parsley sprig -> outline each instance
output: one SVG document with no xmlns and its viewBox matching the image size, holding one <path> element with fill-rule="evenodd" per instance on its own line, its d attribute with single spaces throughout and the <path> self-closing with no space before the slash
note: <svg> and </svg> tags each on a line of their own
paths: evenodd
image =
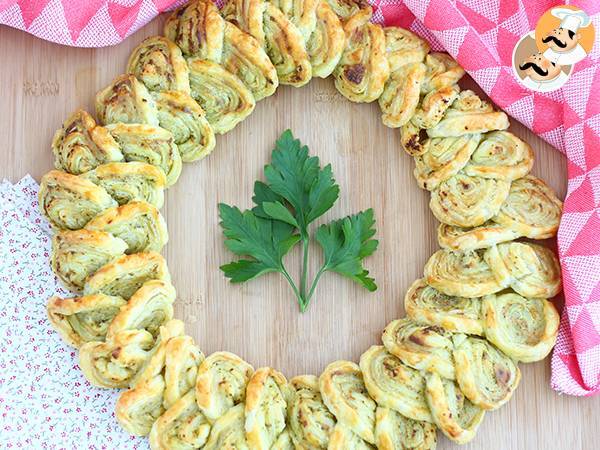
<svg viewBox="0 0 600 450">
<path fill-rule="evenodd" d="M 376 231 L 374 215 L 371 209 L 319 226 L 314 237 L 322 249 L 323 263 L 312 282 L 308 285 L 308 266 L 311 235 L 309 225 L 328 211 L 339 197 L 339 188 L 333 177 L 331 164 L 322 168 L 318 157 L 310 157 L 307 147 L 294 138 L 290 130 L 286 130 L 276 142 L 271 163 L 264 168 L 266 182 L 256 181 L 254 187 L 253 208 L 242 212 L 237 207 L 219 203 L 219 211 L 227 248 L 243 258 L 221 266 L 223 273 L 234 283 L 244 282 L 269 272 L 278 272 L 282 274 L 293 290 L 302 312 L 306 310 L 315 291 L 318 281 L 325 272 L 335 272 L 353 280 L 370 291 L 378 289 L 374 279 L 368 276 L 369 272 L 363 266 L 363 259 L 375 251 L 379 242 L 373 238 Z M 300 241 L 302 245 L 302 268 L 298 287 L 284 265 L 284 256 Z"/>
</svg>

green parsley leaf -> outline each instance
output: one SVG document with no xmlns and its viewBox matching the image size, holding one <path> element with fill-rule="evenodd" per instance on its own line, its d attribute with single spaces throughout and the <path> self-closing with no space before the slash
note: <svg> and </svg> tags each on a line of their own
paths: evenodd
<svg viewBox="0 0 600 450">
<path fill-rule="evenodd" d="M 354 215 L 322 225 L 317 229 L 316 239 L 322 247 L 325 261 L 321 271 L 333 271 L 354 280 L 370 291 L 378 289 L 374 279 L 368 276 L 369 272 L 362 266 L 362 260 L 373 253 L 378 245 L 378 241 L 370 238 L 375 234 L 373 209 L 369 209 Z"/>
</svg>

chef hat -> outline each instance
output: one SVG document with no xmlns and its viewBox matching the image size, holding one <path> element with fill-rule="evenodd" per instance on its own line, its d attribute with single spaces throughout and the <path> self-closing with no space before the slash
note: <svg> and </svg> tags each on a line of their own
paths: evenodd
<svg viewBox="0 0 600 450">
<path fill-rule="evenodd" d="M 561 19 L 560 27 L 564 29 L 570 30 L 576 33 L 580 27 L 587 27 L 590 23 L 590 19 L 588 15 L 583 11 L 579 10 L 574 10 L 566 8 L 555 8 L 551 10 L 551 14 L 560 19 Z"/>
</svg>

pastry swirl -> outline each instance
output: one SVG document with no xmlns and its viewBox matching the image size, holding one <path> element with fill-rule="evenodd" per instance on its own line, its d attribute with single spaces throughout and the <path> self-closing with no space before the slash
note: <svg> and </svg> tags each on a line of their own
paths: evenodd
<svg viewBox="0 0 600 450">
<path fill-rule="evenodd" d="M 56 169 L 60 169 L 75 175 L 87 172 L 102 164 L 117 161 L 123 161 L 123 156 L 118 145 L 104 127 L 98 126 L 90 114 L 81 109 L 76 111 L 64 121 L 61 128 L 57 130 L 52 141 L 52 148 L 55 158 L 54 164 Z"/>
<path fill-rule="evenodd" d="M 132 202 L 118 207 L 109 208 L 86 224 L 85 229 L 93 231 L 107 232 L 125 242 L 127 246 L 125 253 L 129 254 L 154 251 L 159 253 L 168 241 L 168 233 L 166 224 L 158 209 L 146 202 Z"/>
<path fill-rule="evenodd" d="M 217 352 L 208 356 L 199 366 L 195 389 L 197 403 L 200 409 L 210 421 L 215 421 L 236 405 L 243 404 L 246 398 L 246 386 L 254 371 L 253 367 L 236 355 L 226 352 Z M 242 405 L 242 422 L 244 406 Z"/>
<path fill-rule="evenodd" d="M 246 441 L 251 449 L 269 450 L 286 427 L 286 420 L 287 402 L 290 396 L 290 391 L 285 376 L 271 368 L 259 368 L 252 375 L 246 387 L 245 418 Z"/>
<path fill-rule="evenodd" d="M 477 227 L 459 227 L 441 223 L 438 228 L 437 235 L 439 245 L 445 249 L 457 251 L 466 251 L 482 249 L 490 247 L 499 243 L 511 241 L 520 237 L 520 233 L 515 230 L 499 224 L 490 220 Z"/>
<path fill-rule="evenodd" d="M 455 382 L 441 378 L 437 373 L 429 373 L 425 375 L 426 381 L 426 398 L 428 403 L 435 423 L 438 427 L 449 439 L 460 444 L 466 443 L 474 438 L 478 427 L 485 415 L 485 411 L 472 403 L 466 398 Z"/>
<path fill-rule="evenodd" d="M 392 409 L 382 407 L 378 407 L 376 411 L 376 425 L 375 432 L 377 448 L 381 450 L 434 450 L 437 444 L 436 427 L 431 423 L 415 421 L 406 417 Z"/>
<path fill-rule="evenodd" d="M 340 423 L 337 423 L 330 436 L 328 450 L 367 450 L 374 449 L 375 447 L 361 438 L 348 427 Z"/>
<path fill-rule="evenodd" d="M 140 123 L 136 124 L 117 123 L 105 126 L 121 147 L 127 161 L 137 161 L 146 163 L 155 166 L 163 171 L 166 177 L 166 185 L 170 186 L 174 184 L 180 176 L 182 168 L 182 160 L 178 149 L 175 143 L 173 135 L 168 131 L 160 127 Z"/>
<path fill-rule="evenodd" d="M 325 405 L 319 390 L 318 378 L 312 375 L 305 375 L 292 378 L 289 383 L 291 390 L 288 405 L 288 425 L 291 438 L 296 448 L 319 449 L 327 448 L 329 441 L 329 437 L 336 423 L 335 418 Z"/>
<path fill-rule="evenodd" d="M 404 301 L 405 310 L 408 317 L 417 322 L 441 327 L 452 332 L 480 335 L 484 334 L 483 318 L 481 300 L 472 298 L 459 297 L 446 295 L 432 287 L 427 285 L 422 278 L 414 282 L 407 292 Z"/>
<path fill-rule="evenodd" d="M 179 47 L 168 38 L 160 36 L 154 36 L 145 39 L 134 49 L 129 58 L 126 71 L 134 76 L 145 85 L 148 91 L 152 92 L 171 91 L 178 91 L 189 94 L 190 90 L 187 65 Z"/>
<path fill-rule="evenodd" d="M 441 327 L 419 324 L 408 318 L 391 321 L 384 330 L 382 337 L 383 343 L 388 352 L 400 359 L 406 365 L 417 370 L 427 372 L 434 372 L 445 378 L 455 379 L 455 371 L 452 353 L 453 344 L 451 339 L 452 335 Z M 418 420 L 426 420 L 427 416 L 422 415 Z"/>
<path fill-rule="evenodd" d="M 39 192 L 39 203 L 41 211 L 55 228 L 61 230 L 79 230 L 92 218 L 101 212 L 117 204 L 115 200 L 108 194 L 106 190 L 85 179 L 57 170 L 51 170 L 42 177 Z"/>
<path fill-rule="evenodd" d="M 71 346 L 78 348 L 87 342 L 104 341 L 109 326 L 113 319 L 127 302 L 121 297 L 98 294 L 93 294 L 86 296 L 71 298 L 62 298 L 54 296 L 49 299 L 47 306 L 48 317 L 54 329 L 58 331 L 64 341 Z"/>
<path fill-rule="evenodd" d="M 399 27 L 388 26 L 383 29 L 386 40 L 386 55 L 389 65 L 390 70 L 392 73 L 407 65 L 414 63 L 420 63 L 424 61 L 429 51 L 429 47 L 428 43 L 410 31 Z"/>
<path fill-rule="evenodd" d="M 412 118 L 416 111 L 420 100 L 421 83 L 424 78 L 426 71 L 426 66 L 419 62 L 413 62 L 400 67 L 393 71 L 385 84 L 384 89 L 378 100 L 380 108 L 382 112 L 382 121 L 387 127 L 396 128 L 403 126 Z"/>
<path fill-rule="evenodd" d="M 215 146 L 216 142 L 213 130 L 205 116 L 204 111 L 190 95 L 175 91 L 166 91 L 155 94 L 159 122 L 161 127 L 171 132 L 180 154 L 183 162 L 192 162 L 203 158 L 212 152 Z"/>
<path fill-rule="evenodd" d="M 121 239 L 103 231 L 93 231 L 82 229 L 80 230 L 65 230 L 55 235 L 52 240 L 52 247 L 51 266 L 54 272 L 69 289 L 81 292 L 87 278 L 103 266 L 124 253 L 128 245 Z"/>
<path fill-rule="evenodd" d="M 316 21 L 314 29 L 306 42 L 306 48 L 312 68 L 312 77 L 326 78 L 332 74 L 340 60 L 345 46 L 345 34 L 341 22 L 333 10 L 325 0 L 313 1 L 316 5 Z M 303 35 L 305 27 L 296 24 Z M 302 3 L 306 4 L 311 1 L 303 0 Z M 301 3 L 296 0 L 293 4 Z"/>
<path fill-rule="evenodd" d="M 96 113 L 100 122 L 105 125 L 107 124 L 124 123 L 133 124 L 137 123 L 155 126 L 159 126 L 155 102 L 145 86 L 134 75 L 128 74 L 124 74 L 115 78 L 110 85 L 97 93 L 95 103 L 96 109 Z"/>
<path fill-rule="evenodd" d="M 208 440 L 203 448 L 207 450 L 233 449 L 240 450 L 249 450 L 250 448 L 246 440 L 244 429 L 244 404 L 240 403 L 230 408 L 214 422 Z"/>
<path fill-rule="evenodd" d="M 368 393 L 377 403 L 381 407 L 388 408 L 400 413 L 405 417 L 419 421 L 433 422 L 424 396 L 425 380 L 420 372 L 406 365 L 399 359 L 391 354 L 382 346 L 373 346 L 362 354 L 360 360 L 360 366 Z"/>
<path fill-rule="evenodd" d="M 456 379 L 461 391 L 475 405 L 486 410 L 497 409 L 510 399 L 520 380 L 521 376 L 519 368 L 512 359 L 489 343 L 484 339 L 463 335 L 455 335 L 453 339 L 454 343 L 454 350 L 453 354 L 456 366 Z"/>
<path fill-rule="evenodd" d="M 328 365 L 319 378 L 319 387 L 324 403 L 335 416 L 338 423 L 335 428 L 340 426 L 347 428 L 363 440 L 371 444 L 375 443 L 374 431 L 376 403 L 371 399 L 365 386 L 359 366 L 352 362 L 346 361 L 337 361 Z M 329 439 L 333 440 L 333 436 Z"/>
<path fill-rule="evenodd" d="M 507 293 L 487 296 L 483 298 L 482 308 L 485 325 L 486 338 L 507 355 L 516 360 L 524 362 L 532 362 L 542 360 L 550 353 L 556 341 L 559 323 L 559 315 L 552 303 L 544 299 L 526 298 L 514 293 Z"/>
<path fill-rule="evenodd" d="M 118 296 L 128 300 L 146 281 L 153 280 L 161 280 L 166 282 L 170 282 L 171 278 L 164 258 L 159 254 L 155 252 L 146 252 L 128 255 L 124 255 L 114 260 L 102 267 L 86 280 L 84 287 L 84 294 L 88 295 L 97 293 L 101 293 Z"/>
<path fill-rule="evenodd" d="M 164 190 L 167 180 L 164 172 L 159 167 L 142 162 L 131 161 L 126 163 L 121 162 L 104 164 L 97 167 L 80 176 L 82 178 L 88 180 L 103 188 L 121 205 L 135 201 L 144 201 L 153 205 L 158 208 L 162 208 L 164 201 Z"/>
</svg>

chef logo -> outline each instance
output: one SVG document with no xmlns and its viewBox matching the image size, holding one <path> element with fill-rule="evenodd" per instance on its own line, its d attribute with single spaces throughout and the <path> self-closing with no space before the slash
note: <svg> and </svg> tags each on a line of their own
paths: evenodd
<svg viewBox="0 0 600 450">
<path fill-rule="evenodd" d="M 552 8 L 542 15 L 537 24 L 536 29 L 523 37 L 517 44 L 513 52 L 513 68 L 518 79 L 523 85 L 532 90 L 539 92 L 549 92 L 560 88 L 566 83 L 572 71 L 573 65 L 584 59 L 593 47 L 595 35 L 594 28 L 586 12 L 573 6 L 566 5 Z"/>
</svg>

